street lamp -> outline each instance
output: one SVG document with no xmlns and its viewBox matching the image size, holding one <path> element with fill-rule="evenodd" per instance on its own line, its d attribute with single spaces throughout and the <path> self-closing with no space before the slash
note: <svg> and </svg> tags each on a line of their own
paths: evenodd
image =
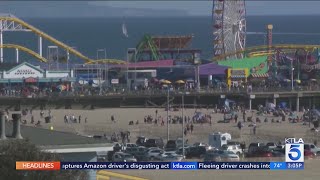
<svg viewBox="0 0 320 180">
<path fill-rule="evenodd" d="M 97 57 L 96 58 L 98 61 L 99 57 L 99 52 L 103 52 L 104 54 L 104 59 L 108 58 L 107 57 L 106 48 L 102 49 L 97 49 Z M 107 85 L 109 85 L 108 76 L 108 61 L 107 64 L 106 77 Z M 100 72 L 99 77 L 100 91 L 101 94 L 101 70 L 99 67 Z"/>
<path fill-rule="evenodd" d="M 129 81 L 129 67 L 130 59 L 133 57 L 129 55 L 133 52 L 134 52 L 134 61 L 136 64 L 136 60 L 137 50 L 136 48 L 128 48 L 127 51 L 127 74 L 126 72 L 127 76 L 127 86 L 130 91 L 131 82 L 130 84 Z M 134 78 L 134 82 L 136 83 L 136 66 L 135 64 Z"/>
<path fill-rule="evenodd" d="M 196 75 L 195 80 L 197 82 L 197 86 L 196 89 L 197 87 L 197 92 L 200 92 L 200 69 L 199 67 L 201 63 L 200 62 L 200 55 L 199 53 L 195 53 L 194 56 L 194 63 L 196 71 Z"/>
<path fill-rule="evenodd" d="M 68 49 L 67 54 L 67 70 L 69 70 L 69 66 L 70 54 Z M 75 50 L 77 48 L 74 46 L 70 47 Z"/>
<path fill-rule="evenodd" d="M 167 143 L 169 140 L 169 112 L 170 108 L 169 103 L 169 96 L 170 90 L 168 85 L 167 98 Z"/>
<path fill-rule="evenodd" d="M 184 93 L 182 96 L 182 142 L 183 140 L 182 144 L 182 148 L 183 158 L 185 155 L 185 140 L 184 129 L 185 125 L 184 120 Z"/>
<path fill-rule="evenodd" d="M 293 61 L 291 61 L 291 89 L 293 92 L 294 88 L 293 75 L 294 70 L 293 65 Z"/>
</svg>

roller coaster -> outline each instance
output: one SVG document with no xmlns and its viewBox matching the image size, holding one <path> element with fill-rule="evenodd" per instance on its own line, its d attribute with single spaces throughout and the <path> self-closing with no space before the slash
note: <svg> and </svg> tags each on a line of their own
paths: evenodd
<svg viewBox="0 0 320 180">
<path fill-rule="evenodd" d="M 302 49 L 308 52 L 314 52 L 314 51 L 319 49 L 320 47 L 320 45 L 310 45 L 290 44 L 277 44 L 279 45 L 275 45 L 269 46 L 267 45 L 250 47 L 240 51 L 224 54 L 220 55 L 213 58 L 214 61 L 219 61 L 228 59 L 229 57 L 233 57 L 240 54 L 244 55 L 244 57 L 256 57 L 260 56 L 273 55 L 277 53 L 279 49 L 283 52 L 292 53 L 296 52 L 297 50 Z"/>
<path fill-rule="evenodd" d="M 23 51 L 33 56 L 37 59 L 42 62 L 47 62 L 47 59 L 41 56 L 37 53 L 32 50 L 22 46 L 14 44 L 2 44 L 4 45 L 0 45 L 0 48 L 2 48 L 17 49 Z"/>
<path fill-rule="evenodd" d="M 65 50 L 66 50 L 67 54 L 71 53 L 76 56 L 83 60 L 85 64 L 125 64 L 126 61 L 114 59 L 101 59 L 95 60 L 88 57 L 84 55 L 80 52 L 45 33 L 24 21 L 16 17 L 11 15 L 7 16 L 0 15 L 0 27 L 1 39 L 0 44 L 1 54 L 1 58 L 3 57 L 2 52 L 2 48 L 13 48 L 27 53 L 31 55 L 41 62 L 49 62 L 46 58 L 42 56 L 42 47 L 39 53 L 35 52 L 32 50 L 22 46 L 14 44 L 2 44 L 2 31 L 10 30 L 13 31 L 17 31 L 21 30 L 30 31 L 38 35 L 40 39 L 44 38 L 45 39 Z M 308 52 L 313 52 L 319 49 L 320 45 L 311 45 L 289 44 L 280 44 L 276 45 L 271 46 L 267 45 L 250 47 L 236 52 L 227 53 L 216 56 L 212 59 L 215 61 L 225 60 L 236 56 L 241 54 L 244 57 L 251 57 L 266 56 L 273 55 L 277 53 L 279 49 L 283 52 L 289 53 L 293 53 L 299 49 L 302 49 Z M 42 41 L 40 45 L 42 46 Z"/>
<path fill-rule="evenodd" d="M 61 42 L 47 34 L 38 29 L 22 20 L 18 18 L 11 15 L 7 16 L 0 16 L 0 22 L 1 28 L 0 26 L 1 36 L 1 42 L 0 46 L 1 50 L 1 58 L 3 58 L 2 49 L 3 48 L 13 48 L 21 50 L 33 56 L 42 62 L 47 62 L 46 58 L 42 57 L 42 53 L 43 52 L 37 53 L 27 48 L 18 45 L 8 44 L 3 44 L 2 41 L 2 31 L 10 30 L 13 31 L 20 31 L 18 30 L 31 31 L 38 35 L 41 40 L 41 42 L 40 46 L 43 46 L 42 45 L 42 37 L 63 49 L 66 50 L 68 54 L 70 53 L 78 57 L 83 60 L 84 60 L 85 63 L 90 64 L 95 63 L 96 60 L 90 58 L 84 55 L 75 49 Z M 122 60 L 110 59 L 103 59 L 96 62 L 100 63 L 121 64 L 125 64 L 126 62 Z M 42 52 L 42 47 L 40 47 L 40 48 Z"/>
</svg>

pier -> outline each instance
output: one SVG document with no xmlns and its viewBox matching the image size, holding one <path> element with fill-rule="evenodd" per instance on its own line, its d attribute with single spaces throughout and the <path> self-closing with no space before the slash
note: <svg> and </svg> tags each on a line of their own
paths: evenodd
<svg viewBox="0 0 320 180">
<path fill-rule="evenodd" d="M 111 93 L 103 95 L 81 95 L 67 94 L 63 95 L 59 94 L 52 94 L 49 96 L 27 97 L 20 97 L 4 96 L 0 97 L 1 103 L 1 107 L 4 109 L 13 109 L 18 105 L 22 108 L 45 109 L 49 107 L 53 109 L 83 109 L 108 108 L 115 108 L 122 107 L 126 108 L 135 107 L 165 108 L 167 103 L 167 91 L 154 92 L 150 91 L 136 91 L 138 92 L 118 93 Z M 209 91 L 191 92 L 173 91 L 169 93 L 169 101 L 172 106 L 180 106 L 182 97 L 183 94 L 185 98 L 185 103 L 187 108 L 202 107 L 202 108 L 215 106 L 221 104 L 226 99 L 235 100 L 249 109 L 255 109 L 259 105 L 265 105 L 268 103 L 272 103 L 276 105 L 280 102 L 286 102 L 292 110 L 298 110 L 302 107 L 309 108 L 311 109 L 320 105 L 320 93 L 318 90 L 302 91 L 276 91 L 262 92 L 264 91 L 255 92 L 239 91 L 236 90 L 232 91 Z"/>
</svg>

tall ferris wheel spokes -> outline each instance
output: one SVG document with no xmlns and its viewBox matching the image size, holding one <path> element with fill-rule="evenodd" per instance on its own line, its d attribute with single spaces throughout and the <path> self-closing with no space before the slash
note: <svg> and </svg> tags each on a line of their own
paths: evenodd
<svg viewBox="0 0 320 180">
<path fill-rule="evenodd" d="M 240 51 L 245 49 L 246 37 L 246 18 L 245 20 L 246 13 L 245 4 L 245 0 L 213 0 L 213 9 L 212 16 L 214 24 L 213 23 L 214 47 L 214 57 L 220 56 L 234 52 Z M 238 59 L 243 58 L 243 54 L 239 53 L 240 54 L 231 55 L 224 58 L 233 59 Z"/>
</svg>

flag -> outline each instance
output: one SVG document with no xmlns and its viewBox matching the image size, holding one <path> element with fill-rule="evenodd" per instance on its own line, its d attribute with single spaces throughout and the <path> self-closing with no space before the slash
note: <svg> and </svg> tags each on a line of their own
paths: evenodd
<svg viewBox="0 0 320 180">
<path fill-rule="evenodd" d="M 128 34 L 127 29 L 125 24 L 123 22 L 122 27 L 122 31 L 124 35 L 124 36 L 128 38 Z"/>
</svg>

